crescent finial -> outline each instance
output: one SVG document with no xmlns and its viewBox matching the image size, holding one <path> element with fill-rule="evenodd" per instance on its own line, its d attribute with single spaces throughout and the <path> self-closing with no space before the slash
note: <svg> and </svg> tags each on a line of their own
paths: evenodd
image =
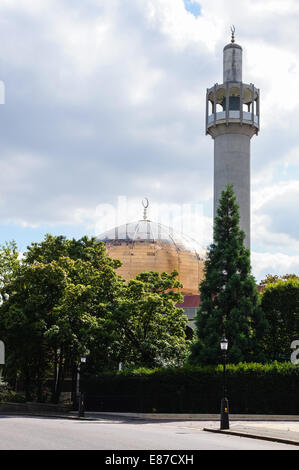
<svg viewBox="0 0 299 470">
<path fill-rule="evenodd" d="M 231 27 L 231 42 L 234 43 L 235 41 L 235 36 L 234 38 L 235 31 L 235 27 L 233 24 Z"/>
<path fill-rule="evenodd" d="M 147 209 L 149 205 L 149 203 L 148 198 L 144 198 L 142 201 L 142 206 L 143 204 L 144 210 L 143 219 L 146 220 L 147 220 Z"/>
</svg>

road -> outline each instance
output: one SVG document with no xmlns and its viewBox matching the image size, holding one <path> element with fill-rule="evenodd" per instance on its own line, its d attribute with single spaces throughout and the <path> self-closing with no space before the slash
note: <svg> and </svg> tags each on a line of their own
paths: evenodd
<svg viewBox="0 0 299 470">
<path fill-rule="evenodd" d="M 210 423 L 174 422 L 159 422 L 117 419 L 107 418 L 94 421 L 84 421 L 68 419 L 0 415 L 0 450 L 128 450 L 234 450 L 299 450 L 296 446 L 242 437 L 210 433 L 201 429 Z"/>
</svg>

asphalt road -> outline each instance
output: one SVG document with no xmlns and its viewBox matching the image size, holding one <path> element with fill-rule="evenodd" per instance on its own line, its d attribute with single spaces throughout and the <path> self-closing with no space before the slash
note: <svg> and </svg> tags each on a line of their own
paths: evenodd
<svg viewBox="0 0 299 470">
<path fill-rule="evenodd" d="M 95 421 L 83 421 L 66 419 L 31 417 L 27 417 L 0 415 L 0 450 L 127 450 L 220 450 L 299 450 L 296 446 L 242 437 L 210 433 L 201 429 L 210 423 L 159 422 L 113 419 L 107 418 Z"/>
</svg>

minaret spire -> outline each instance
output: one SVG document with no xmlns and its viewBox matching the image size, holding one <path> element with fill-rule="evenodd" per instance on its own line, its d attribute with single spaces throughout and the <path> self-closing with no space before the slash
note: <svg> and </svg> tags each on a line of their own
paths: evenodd
<svg viewBox="0 0 299 470">
<path fill-rule="evenodd" d="M 231 43 L 234 43 L 235 41 L 235 36 L 234 38 L 235 31 L 235 27 L 233 24 L 231 27 Z"/>
</svg>

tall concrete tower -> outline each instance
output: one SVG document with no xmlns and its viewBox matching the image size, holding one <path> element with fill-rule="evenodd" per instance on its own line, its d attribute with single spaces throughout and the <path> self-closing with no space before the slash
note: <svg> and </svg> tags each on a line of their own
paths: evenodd
<svg viewBox="0 0 299 470">
<path fill-rule="evenodd" d="M 206 100 L 206 134 L 210 134 L 214 140 L 214 218 L 215 218 L 218 202 L 221 196 L 221 192 L 227 184 L 232 184 L 239 205 L 240 221 L 240 228 L 246 233 L 245 246 L 250 249 L 250 140 L 253 135 L 258 134 L 260 123 L 260 91 L 252 84 L 246 84 L 242 82 L 242 47 L 234 42 L 234 29 L 232 29 L 232 38 L 230 43 L 223 48 L 223 84 L 216 83 L 212 88 L 207 89 Z"/>
</svg>

